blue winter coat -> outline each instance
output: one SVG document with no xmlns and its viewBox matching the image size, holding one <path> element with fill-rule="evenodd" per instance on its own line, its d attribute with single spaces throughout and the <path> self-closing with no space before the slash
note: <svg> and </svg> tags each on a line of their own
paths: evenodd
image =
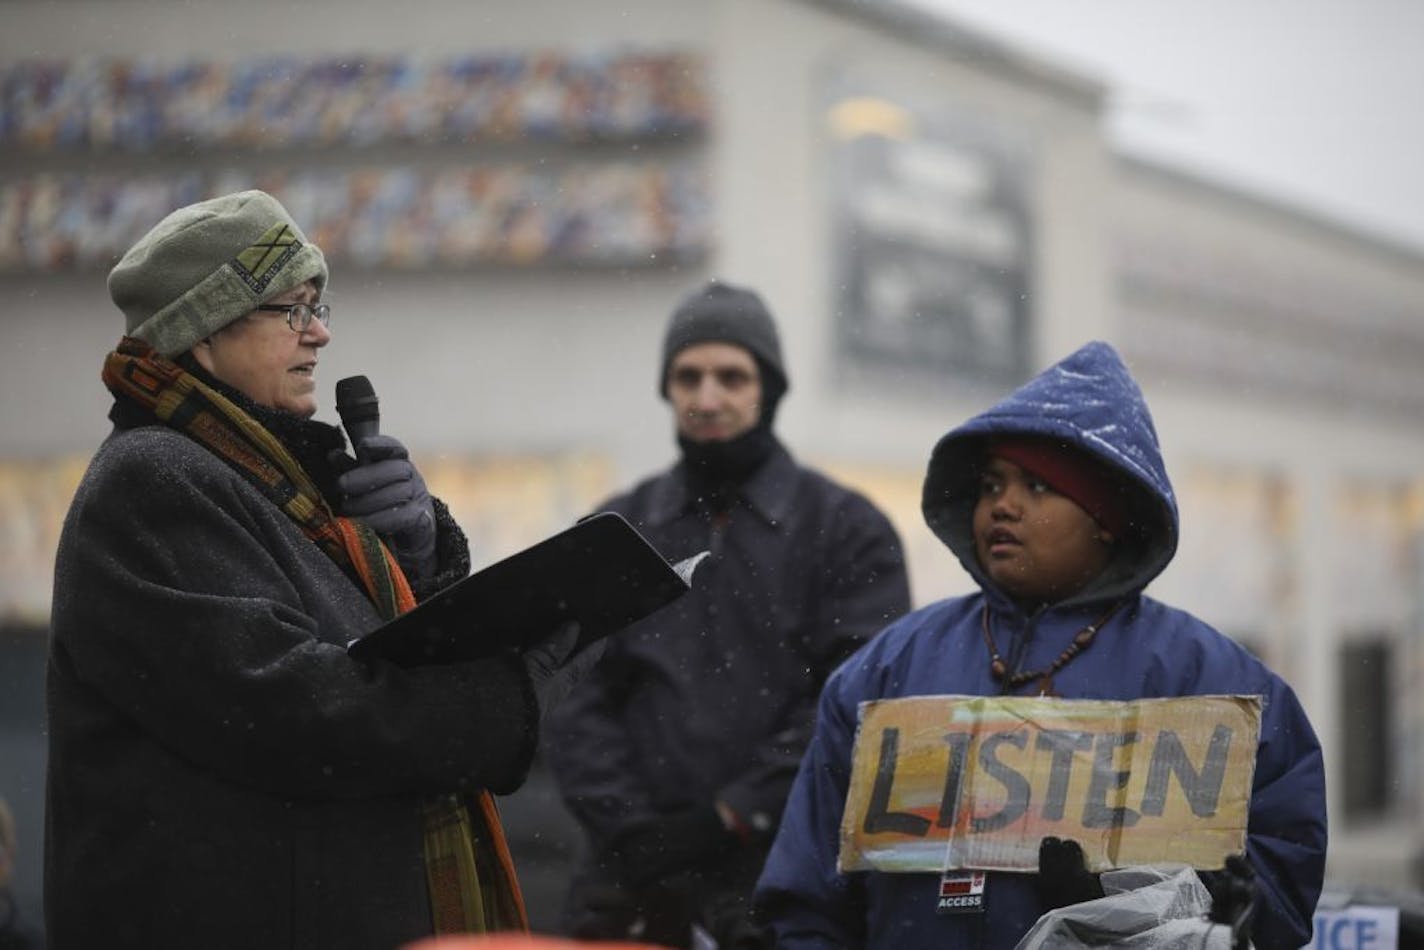
<svg viewBox="0 0 1424 950">
<path fill-rule="evenodd" d="M 1103 627 L 1090 647 L 1053 675 L 1054 692 L 1064 697 L 1115 700 L 1206 694 L 1260 694 L 1264 709 L 1248 826 L 1248 854 L 1262 886 L 1253 940 L 1259 948 L 1298 947 L 1310 941 L 1311 919 L 1323 878 L 1327 826 L 1322 758 L 1316 737 L 1291 687 L 1237 645 L 1195 617 L 1140 594 L 1143 587 L 1165 567 L 1177 547 L 1177 509 L 1145 400 L 1116 353 L 1108 345 L 1093 342 L 1039 375 L 998 405 L 947 434 L 934 449 L 924 490 L 926 520 L 980 585 L 981 593 L 945 600 L 903 617 L 846 662 L 830 677 L 820 699 L 817 725 L 757 890 L 756 902 L 775 929 L 779 946 L 965 947 L 1012 948 L 1043 911 L 1030 874 L 990 873 L 984 914 L 937 915 L 937 874 L 836 873 L 836 860 L 859 702 L 881 698 L 946 694 L 987 695 L 1003 691 L 991 675 L 980 620 L 987 607 L 999 651 L 1015 670 L 1045 670 L 1079 631 L 1113 601 L 1126 597 L 1126 605 Z M 1090 587 L 1031 616 L 995 586 L 976 563 L 970 524 L 984 439 L 991 434 L 1048 435 L 1086 451 L 1126 476 L 1134 504 L 1133 530 L 1114 561 Z"/>
</svg>

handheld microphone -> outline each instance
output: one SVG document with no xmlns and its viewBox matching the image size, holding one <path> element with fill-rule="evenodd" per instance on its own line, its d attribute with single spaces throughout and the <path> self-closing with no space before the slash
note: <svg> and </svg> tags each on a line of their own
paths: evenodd
<svg viewBox="0 0 1424 950">
<path fill-rule="evenodd" d="M 379 404 L 372 385 L 365 375 L 358 375 L 339 380 L 336 385 L 336 409 L 354 451 L 362 442 L 379 433 Z"/>
</svg>

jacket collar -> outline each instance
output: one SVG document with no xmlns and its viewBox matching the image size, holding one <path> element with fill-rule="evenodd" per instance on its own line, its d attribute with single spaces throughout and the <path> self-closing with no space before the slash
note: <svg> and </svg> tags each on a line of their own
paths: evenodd
<svg viewBox="0 0 1424 950">
<path fill-rule="evenodd" d="M 772 527 L 778 527 L 785 522 L 794 501 L 797 466 L 787 450 L 778 442 L 768 458 L 741 487 L 739 494 L 746 505 Z M 652 490 L 649 524 L 662 525 L 696 509 L 696 498 L 691 495 L 684 463 L 680 462 L 665 477 L 658 480 Z"/>
</svg>

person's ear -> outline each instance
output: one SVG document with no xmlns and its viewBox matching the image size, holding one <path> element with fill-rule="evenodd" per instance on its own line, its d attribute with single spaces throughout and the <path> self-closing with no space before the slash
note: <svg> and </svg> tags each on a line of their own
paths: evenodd
<svg viewBox="0 0 1424 950">
<path fill-rule="evenodd" d="M 189 352 L 203 369 L 213 374 L 213 363 L 211 337 L 207 337 L 195 343 Z"/>
</svg>

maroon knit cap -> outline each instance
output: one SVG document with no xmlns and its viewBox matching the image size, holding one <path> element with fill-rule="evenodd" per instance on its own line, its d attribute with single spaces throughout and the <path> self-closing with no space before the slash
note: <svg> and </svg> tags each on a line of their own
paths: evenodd
<svg viewBox="0 0 1424 950">
<path fill-rule="evenodd" d="M 990 441 L 988 455 L 1009 461 L 1041 479 L 1057 492 L 1073 501 L 1101 526 L 1120 539 L 1130 525 L 1126 501 L 1118 489 L 1121 482 L 1108 467 L 1085 453 L 1045 439 L 1019 436 L 997 436 Z"/>
</svg>

